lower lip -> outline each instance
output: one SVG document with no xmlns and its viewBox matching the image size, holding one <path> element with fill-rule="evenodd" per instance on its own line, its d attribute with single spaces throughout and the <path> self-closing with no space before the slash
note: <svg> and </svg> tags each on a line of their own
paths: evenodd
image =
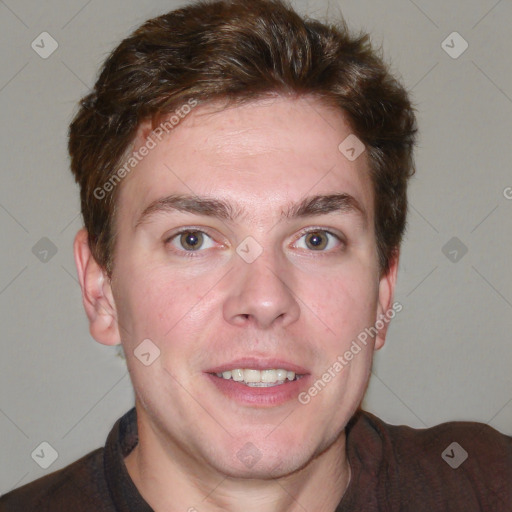
<svg viewBox="0 0 512 512">
<path fill-rule="evenodd" d="M 271 407 L 280 405 L 293 400 L 298 401 L 298 397 L 299 393 L 308 387 L 309 375 L 305 375 L 301 379 L 292 381 L 286 381 L 285 383 L 269 387 L 251 387 L 231 379 L 228 380 L 212 374 L 206 374 L 213 384 L 227 397 L 243 404 L 264 407 Z"/>
</svg>

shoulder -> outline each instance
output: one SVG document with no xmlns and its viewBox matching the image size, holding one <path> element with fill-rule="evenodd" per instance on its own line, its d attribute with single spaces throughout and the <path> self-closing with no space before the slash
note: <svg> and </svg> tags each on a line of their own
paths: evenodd
<svg viewBox="0 0 512 512">
<path fill-rule="evenodd" d="M 385 422 L 371 413 L 361 410 L 356 416 L 356 421 L 363 423 L 380 437 L 404 445 L 412 444 L 418 448 L 429 449 L 443 441 L 454 440 L 464 441 L 475 450 L 480 450 L 485 447 L 486 452 L 490 449 L 500 450 L 503 448 L 508 449 L 512 448 L 512 437 L 503 434 L 486 424 L 466 421 L 455 421 L 443 423 L 432 427 L 418 429 L 403 425 L 392 425 Z"/>
<path fill-rule="evenodd" d="M 27 484 L 12 491 L 0 498 L 0 512 L 51 512 L 65 510 L 71 510 L 78 512 L 89 510 L 94 510 L 98 512 L 106 512 L 112 509 L 106 505 L 104 497 L 108 495 L 108 491 L 103 468 L 103 447 L 91 452 L 68 466 Z"/>
<path fill-rule="evenodd" d="M 417 429 L 406 426 L 389 425 L 377 418 L 366 413 L 368 419 L 379 431 L 385 440 L 390 443 L 396 456 L 405 462 L 411 459 L 417 459 L 417 463 L 424 461 L 434 461 L 442 467 L 446 467 L 453 470 L 464 465 L 466 469 L 475 469 L 483 464 L 487 465 L 492 461 L 493 465 L 500 466 L 510 474 L 512 467 L 512 438 L 501 433 L 488 425 L 482 423 L 457 421 L 443 423 L 429 428 Z"/>
<path fill-rule="evenodd" d="M 378 470 L 380 475 L 385 475 L 384 479 L 388 488 L 406 489 L 410 496 L 425 496 L 436 497 L 438 503 L 471 503 L 485 503 L 493 510 L 505 510 L 502 504 L 512 502 L 512 438 L 501 433 L 486 424 L 471 422 L 450 422 L 423 429 L 414 429 L 407 426 L 397 426 L 388 424 L 370 413 L 360 411 L 354 419 L 352 429 L 353 441 L 358 447 L 358 451 L 363 459 L 371 460 L 375 467 L 374 453 L 378 453 Z M 373 451 L 373 456 L 368 449 L 369 445 Z"/>
</svg>

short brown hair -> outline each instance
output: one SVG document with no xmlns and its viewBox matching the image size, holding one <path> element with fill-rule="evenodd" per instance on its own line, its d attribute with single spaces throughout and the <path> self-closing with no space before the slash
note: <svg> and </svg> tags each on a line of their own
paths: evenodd
<svg viewBox="0 0 512 512">
<path fill-rule="evenodd" d="M 375 230 L 380 268 L 385 273 L 394 254 L 399 248 L 406 224 L 408 178 L 414 173 L 413 150 L 417 128 L 414 113 L 406 91 L 390 73 L 382 58 L 372 47 L 368 34 L 351 35 L 342 19 L 335 25 L 303 18 L 282 0 L 222 0 L 197 2 L 146 22 L 116 48 L 107 59 L 92 92 L 81 100 L 79 110 L 70 126 L 69 145 L 72 172 L 80 186 L 82 213 L 92 253 L 98 263 L 112 275 L 117 186 L 105 198 L 97 199 L 95 191 L 112 177 L 125 158 L 143 121 L 151 120 L 154 128 L 157 121 L 191 100 L 201 103 L 222 100 L 232 103 L 251 101 L 272 94 L 298 97 L 313 96 L 343 111 L 354 133 L 366 146 L 375 198 Z"/>
</svg>

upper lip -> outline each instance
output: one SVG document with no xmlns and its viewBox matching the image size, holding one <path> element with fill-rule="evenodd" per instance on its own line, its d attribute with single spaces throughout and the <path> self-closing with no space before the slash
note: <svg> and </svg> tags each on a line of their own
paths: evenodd
<svg viewBox="0 0 512 512">
<path fill-rule="evenodd" d="M 301 366 L 282 359 L 268 358 L 244 357 L 246 358 L 241 358 L 230 361 L 211 368 L 206 371 L 208 373 L 220 373 L 235 369 L 246 369 L 246 368 L 259 370 L 278 369 L 282 369 L 295 372 L 297 374 L 304 375 L 309 373 L 305 368 Z"/>
</svg>

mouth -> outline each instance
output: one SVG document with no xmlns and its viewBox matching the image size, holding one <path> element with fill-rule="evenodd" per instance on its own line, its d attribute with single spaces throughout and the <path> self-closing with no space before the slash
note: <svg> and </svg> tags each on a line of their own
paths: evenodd
<svg viewBox="0 0 512 512">
<path fill-rule="evenodd" d="M 209 369 L 205 372 L 217 391 L 220 391 L 222 395 L 243 405 L 266 407 L 276 406 L 292 400 L 296 400 L 301 390 L 307 386 L 309 372 L 303 367 L 281 360 L 266 360 L 250 358 L 246 358 Z"/>
<path fill-rule="evenodd" d="M 273 387 L 281 385 L 291 381 L 297 381 L 304 377 L 304 374 L 297 374 L 293 371 L 288 370 L 281 368 L 260 370 L 252 368 L 235 368 L 237 369 L 228 370 L 221 372 L 216 372 L 211 374 L 228 381 L 231 380 L 240 383 L 249 387 Z"/>
</svg>

